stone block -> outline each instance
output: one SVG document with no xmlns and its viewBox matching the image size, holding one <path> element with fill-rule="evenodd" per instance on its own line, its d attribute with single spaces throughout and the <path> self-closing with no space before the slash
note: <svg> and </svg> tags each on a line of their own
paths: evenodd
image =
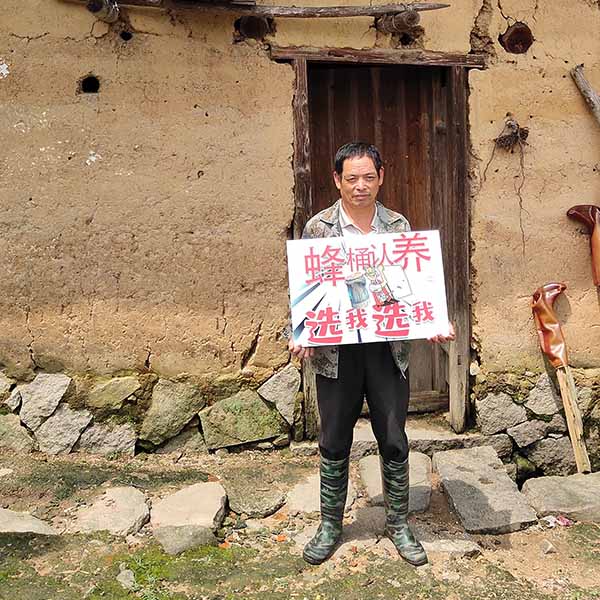
<svg viewBox="0 0 600 600">
<path fill-rule="evenodd" d="M 288 365 L 271 377 L 268 381 L 258 388 L 258 393 L 261 397 L 275 405 L 278 411 L 290 426 L 294 424 L 294 410 L 296 403 L 296 396 L 300 388 L 301 379 L 299 370 L 290 362 Z"/>
<path fill-rule="evenodd" d="M 544 372 L 539 378 L 535 386 L 530 392 L 525 405 L 529 410 L 538 415 L 543 415 L 550 416 L 560 411 L 563 407 L 561 398 L 548 375 Z"/>
<path fill-rule="evenodd" d="M 570 440 L 568 436 L 559 436 L 561 437 L 549 437 L 539 441 L 524 449 L 523 452 L 530 461 L 545 475 L 568 475 L 576 472 L 576 464 L 574 455 Z M 555 434 L 549 434 L 551 436 Z"/>
<path fill-rule="evenodd" d="M 153 444 L 158 445 L 178 434 L 194 416 L 200 410 L 205 406 L 205 399 L 196 385 L 188 382 L 174 382 L 164 379 L 160 379 L 153 388 L 151 403 L 142 423 L 139 436 L 143 440 L 148 440 Z"/>
<path fill-rule="evenodd" d="M 432 484 L 431 479 L 431 460 L 427 455 L 412 451 L 409 456 L 409 512 L 424 512 L 429 508 Z M 366 456 L 359 461 L 359 469 L 362 482 L 366 489 L 367 495 L 371 504 L 377 506 L 383 506 L 383 496 L 379 456 Z"/>
<path fill-rule="evenodd" d="M 92 419 L 92 414 L 86 410 L 73 410 L 66 404 L 61 404 L 56 410 L 53 415 L 46 420 L 35 432 L 35 436 L 37 441 L 39 450 L 51 454 L 60 454 L 69 453 L 79 438 L 84 429 L 88 426 Z"/>
<path fill-rule="evenodd" d="M 116 378 L 98 384 L 93 387 L 90 392 L 87 399 L 86 404 L 91 407 L 111 411 L 118 411 L 122 406 L 125 400 L 141 388 L 141 385 L 136 377 L 129 376 Z"/>
<path fill-rule="evenodd" d="M 51 526 L 27 513 L 21 512 L 16 512 L 8 509 L 0 508 L 0 533 L 31 533 L 47 535 L 57 535 L 58 532 L 54 530 Z"/>
<path fill-rule="evenodd" d="M 13 414 L 0 415 L 0 448 L 6 448 L 18 452 L 27 453 L 33 451 L 35 447 L 35 440 L 31 437 L 26 429 L 21 425 L 19 417 Z"/>
<path fill-rule="evenodd" d="M 21 406 L 20 415 L 21 421 L 30 429 L 34 431 L 43 423 L 46 418 L 53 414 L 67 391 L 72 381 L 70 377 L 62 374 L 51 374 L 39 373 L 31 383 L 21 385 L 16 388 L 21 397 L 22 402 Z"/>
<path fill-rule="evenodd" d="M 257 393 L 251 390 L 243 390 L 232 396 L 221 401 L 199 413 L 205 440 L 209 449 L 214 449 L 274 438 L 288 431 L 287 424 L 276 409 L 261 399 Z"/>
<path fill-rule="evenodd" d="M 457 513 L 462 524 L 468 532 L 498 534 L 516 531 L 537 521 L 536 516 L 523 495 L 519 492 L 515 482 L 511 480 L 497 454 L 491 447 L 474 448 L 436 453 L 433 458 L 433 468 L 440 476 L 442 485 L 451 505 Z"/>
<path fill-rule="evenodd" d="M 98 531 L 108 531 L 115 535 L 125 536 L 138 532 L 149 519 L 150 513 L 146 500 L 145 494 L 133 487 L 124 486 L 106 489 L 102 495 L 94 501 L 92 505 L 79 508 L 72 522 L 68 527 L 68 532 L 86 533 Z"/>
<path fill-rule="evenodd" d="M 489 394 L 482 400 L 476 401 L 477 423 L 483 434 L 490 435 L 498 433 L 525 421 L 528 417 L 524 407 L 515 403 L 508 394 L 501 392 L 494 394 Z"/>
<path fill-rule="evenodd" d="M 137 436 L 135 431 L 132 426 L 128 424 L 112 425 L 108 423 L 95 423 L 86 429 L 81 435 L 74 447 L 74 451 L 86 452 L 92 454 L 134 456 Z"/>
<path fill-rule="evenodd" d="M 530 479 L 524 483 L 522 490 L 524 494 L 537 513 L 538 517 L 550 515 L 563 515 L 572 519 L 600 523 L 600 472 L 590 474 L 577 474 L 564 477 L 556 476 L 549 476 Z"/>
<path fill-rule="evenodd" d="M 7 377 L 7 376 L 0 372 L 0 404 L 6 401 L 10 395 L 10 390 L 14 382 L 13 380 Z"/>
<path fill-rule="evenodd" d="M 286 507 L 291 515 L 302 513 L 312 513 L 320 511 L 320 478 L 318 472 L 309 476 L 302 481 L 296 484 L 289 492 L 286 499 Z M 348 485 L 348 493 L 345 507 L 346 511 L 351 507 L 356 498 L 356 491 L 351 479 Z"/>
</svg>

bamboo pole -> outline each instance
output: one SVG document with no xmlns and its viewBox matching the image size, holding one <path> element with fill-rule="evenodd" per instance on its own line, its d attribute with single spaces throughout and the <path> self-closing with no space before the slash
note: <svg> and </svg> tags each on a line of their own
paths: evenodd
<svg viewBox="0 0 600 600">
<path fill-rule="evenodd" d="M 571 75 L 589 107 L 599 123 L 600 123 L 600 95 L 594 90 L 589 82 L 584 75 L 583 72 L 584 65 L 580 64 L 571 70 Z"/>
<path fill-rule="evenodd" d="M 220 2 L 194 2 L 190 0 L 117 0 L 120 7 L 145 7 L 167 9 L 192 9 L 200 12 L 219 13 L 229 13 L 261 17 L 306 18 L 378 17 L 387 14 L 395 14 L 410 11 L 426 11 L 442 9 L 451 6 L 447 4 L 418 2 L 420 3 L 401 3 L 370 6 L 334 6 L 312 7 L 256 5 L 252 3 Z M 62 0 L 68 2 L 86 5 L 89 0 Z"/>
<path fill-rule="evenodd" d="M 556 371 L 562 398 L 569 433 L 575 457 L 578 472 L 583 473 L 591 473 L 591 466 L 585 443 L 582 418 L 577 402 L 577 393 L 571 370 L 569 366 L 559 367 Z"/>
</svg>

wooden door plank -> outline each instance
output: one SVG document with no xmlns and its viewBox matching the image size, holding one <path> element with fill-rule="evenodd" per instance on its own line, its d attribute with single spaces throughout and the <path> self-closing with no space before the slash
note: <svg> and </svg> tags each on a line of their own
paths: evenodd
<svg viewBox="0 0 600 600">
<path fill-rule="evenodd" d="M 453 181 L 456 192 L 453 214 L 453 250 L 455 254 L 452 295 L 454 300 L 454 319 L 458 337 L 450 346 L 449 366 L 450 424 L 457 433 L 466 430 L 470 409 L 468 386 L 468 377 L 470 357 L 470 241 L 470 202 L 467 184 L 468 131 L 467 106 L 468 91 L 466 70 L 454 66 L 450 71 L 450 95 L 452 103 L 452 134 L 454 150 Z"/>
</svg>

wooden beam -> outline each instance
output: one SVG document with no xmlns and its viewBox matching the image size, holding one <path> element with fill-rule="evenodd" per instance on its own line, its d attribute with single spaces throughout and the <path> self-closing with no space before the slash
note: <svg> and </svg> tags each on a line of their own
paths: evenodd
<svg viewBox="0 0 600 600">
<path fill-rule="evenodd" d="M 583 64 L 581 64 L 571 70 L 571 75 L 584 98 L 598 122 L 600 123 L 600 95 L 596 92 L 583 74 Z"/>
<path fill-rule="evenodd" d="M 331 63 L 342 62 L 360 64 L 404 64 L 428 66 L 446 66 L 476 68 L 484 68 L 486 64 L 485 54 L 471 54 L 449 53 L 422 50 L 386 49 L 364 49 L 338 48 L 333 49 L 305 47 L 285 47 L 271 46 L 270 53 L 273 60 L 292 60 L 303 59 L 310 62 L 322 62 Z"/>
<path fill-rule="evenodd" d="M 312 7 L 255 5 L 243 2 L 196 2 L 192 0 L 118 0 L 119 6 L 146 7 L 168 9 L 192 9 L 197 11 L 215 13 L 230 13 L 262 17 L 301 18 L 335 18 L 358 17 L 374 17 L 408 11 L 424 11 L 437 10 L 449 7 L 449 4 L 433 3 L 401 3 L 370 6 L 332 6 Z M 86 4 L 88 0 L 64 0 L 71 3 Z"/>
</svg>

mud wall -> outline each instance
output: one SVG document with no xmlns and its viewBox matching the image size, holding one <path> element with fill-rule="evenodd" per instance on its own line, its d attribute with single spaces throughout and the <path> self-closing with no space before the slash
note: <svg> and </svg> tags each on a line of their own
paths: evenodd
<svg viewBox="0 0 600 600">
<path fill-rule="evenodd" d="M 137 9 L 123 10 L 124 21 L 111 27 L 96 21 L 83 7 L 62 2 L 6 0 L 0 30 L 2 165 L 0 264 L 0 360 L 9 376 L 28 379 L 34 370 L 113 375 L 146 369 L 171 378 L 263 380 L 288 359 L 278 335 L 287 315 L 284 244 L 293 215 L 292 118 L 293 70 L 270 60 L 264 44 L 252 41 L 234 43 L 234 17 Z M 542 370 L 528 302 L 532 291 L 547 280 L 563 280 L 569 288 L 558 304 L 575 367 L 600 367 L 600 305 L 591 281 L 588 238 L 564 213 L 572 205 L 600 201 L 600 131 L 567 73 L 581 61 L 592 84 L 600 90 L 600 6 L 590 0 L 539 2 L 454 0 L 450 9 L 422 14 L 422 46 L 429 50 L 489 53 L 489 68 L 470 72 L 473 330 L 475 348 L 484 371 Z M 370 18 L 342 20 L 276 20 L 276 32 L 265 40 L 281 46 L 390 47 L 392 37 L 375 32 Z M 509 110 L 530 133 L 522 156 L 497 150 L 490 164 L 494 142 Z M 517 19 L 530 25 L 536 40 L 526 54 L 508 54 L 498 42 L 498 36 Z M 98 94 L 78 94 L 80 79 L 92 73 L 101 83 Z M 123 28 L 134 35 L 128 42 L 119 37 Z"/>
</svg>

